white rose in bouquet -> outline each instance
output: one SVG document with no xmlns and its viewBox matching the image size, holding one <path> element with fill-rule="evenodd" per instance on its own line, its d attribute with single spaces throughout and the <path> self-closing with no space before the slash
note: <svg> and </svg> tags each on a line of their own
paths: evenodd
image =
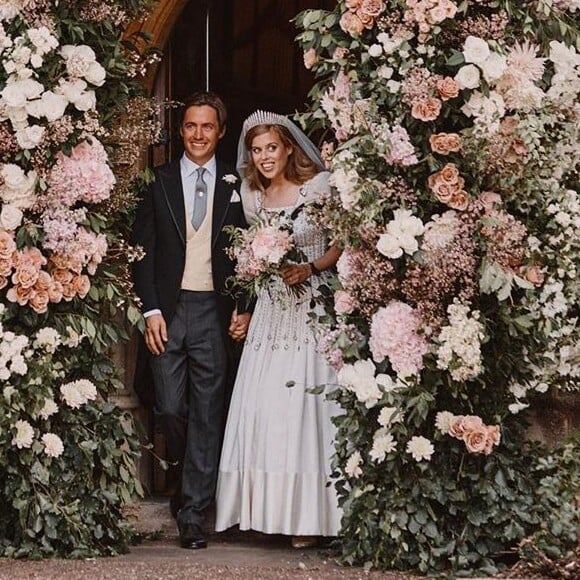
<svg viewBox="0 0 580 580">
<path fill-rule="evenodd" d="M 18 208 L 14 206 L 7 204 L 3 204 L 2 208 L 0 212 L 0 228 L 6 230 L 13 231 L 17 229 L 22 222 L 23 215 L 22 211 Z"/>
</svg>

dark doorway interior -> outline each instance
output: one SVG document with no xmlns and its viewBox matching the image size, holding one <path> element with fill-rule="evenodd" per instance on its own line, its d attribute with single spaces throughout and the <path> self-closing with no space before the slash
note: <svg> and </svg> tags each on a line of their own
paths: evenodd
<svg viewBox="0 0 580 580">
<path fill-rule="evenodd" d="M 208 75 L 209 88 L 219 93 L 225 100 L 229 113 L 228 130 L 221 145 L 220 153 L 224 158 L 234 159 L 239 132 L 244 118 L 254 110 L 261 108 L 285 114 L 306 109 L 308 92 L 314 81 L 313 74 L 304 67 L 301 49 L 295 41 L 297 31 L 292 20 L 300 11 L 310 8 L 334 9 L 336 0 L 191 0 L 184 9 L 164 50 L 164 59 L 157 78 L 155 92 L 159 97 L 179 101 L 194 91 L 206 89 L 206 67 Z M 169 141 L 154 154 L 156 163 L 179 156 L 181 150 L 175 111 L 169 111 L 165 122 Z M 207 56 L 206 38 L 209 38 L 209 62 Z"/>
</svg>

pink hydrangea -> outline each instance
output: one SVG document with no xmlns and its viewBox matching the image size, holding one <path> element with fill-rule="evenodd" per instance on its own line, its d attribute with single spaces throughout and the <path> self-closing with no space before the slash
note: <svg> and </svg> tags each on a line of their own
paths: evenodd
<svg viewBox="0 0 580 580">
<path fill-rule="evenodd" d="M 76 145 L 69 156 L 59 152 L 56 156 L 57 161 L 48 178 L 48 198 L 51 205 L 70 207 L 79 201 L 90 203 L 99 203 L 109 198 L 115 183 L 115 177 L 108 163 L 107 154 L 102 144 L 92 137 L 91 141 L 85 141 Z"/>
<path fill-rule="evenodd" d="M 425 338 L 417 333 L 420 326 L 420 319 L 411 306 L 401 302 L 394 301 L 385 307 L 381 308 L 374 314 L 371 324 L 371 333 L 369 344 L 375 362 L 382 362 L 386 357 L 397 374 L 404 376 L 418 373 L 423 367 L 423 356 L 428 352 L 428 344 Z"/>
</svg>

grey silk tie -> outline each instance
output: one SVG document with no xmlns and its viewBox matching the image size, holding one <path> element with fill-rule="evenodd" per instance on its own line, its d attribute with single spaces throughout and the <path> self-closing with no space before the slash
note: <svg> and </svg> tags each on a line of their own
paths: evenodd
<svg viewBox="0 0 580 580">
<path fill-rule="evenodd" d="M 207 185 L 204 180 L 204 175 L 206 171 L 205 167 L 200 167 L 196 171 L 197 173 L 197 177 L 195 185 L 194 206 L 192 218 L 191 222 L 193 227 L 198 230 L 202 223 L 205 217 L 207 208 L 207 193 L 208 195 Z"/>
</svg>

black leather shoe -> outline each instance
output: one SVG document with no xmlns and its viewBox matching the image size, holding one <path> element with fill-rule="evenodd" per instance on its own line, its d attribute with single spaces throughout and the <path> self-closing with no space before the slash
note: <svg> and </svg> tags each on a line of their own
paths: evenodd
<svg viewBox="0 0 580 580">
<path fill-rule="evenodd" d="M 208 544 L 207 540 L 203 537 L 193 538 L 188 538 L 188 539 L 181 537 L 180 540 L 180 544 L 182 548 L 195 550 L 207 548 Z"/>
<path fill-rule="evenodd" d="M 187 549 L 200 549 L 207 548 L 208 543 L 206 538 L 200 528 L 196 526 L 186 524 L 179 526 L 180 546 Z"/>
</svg>

